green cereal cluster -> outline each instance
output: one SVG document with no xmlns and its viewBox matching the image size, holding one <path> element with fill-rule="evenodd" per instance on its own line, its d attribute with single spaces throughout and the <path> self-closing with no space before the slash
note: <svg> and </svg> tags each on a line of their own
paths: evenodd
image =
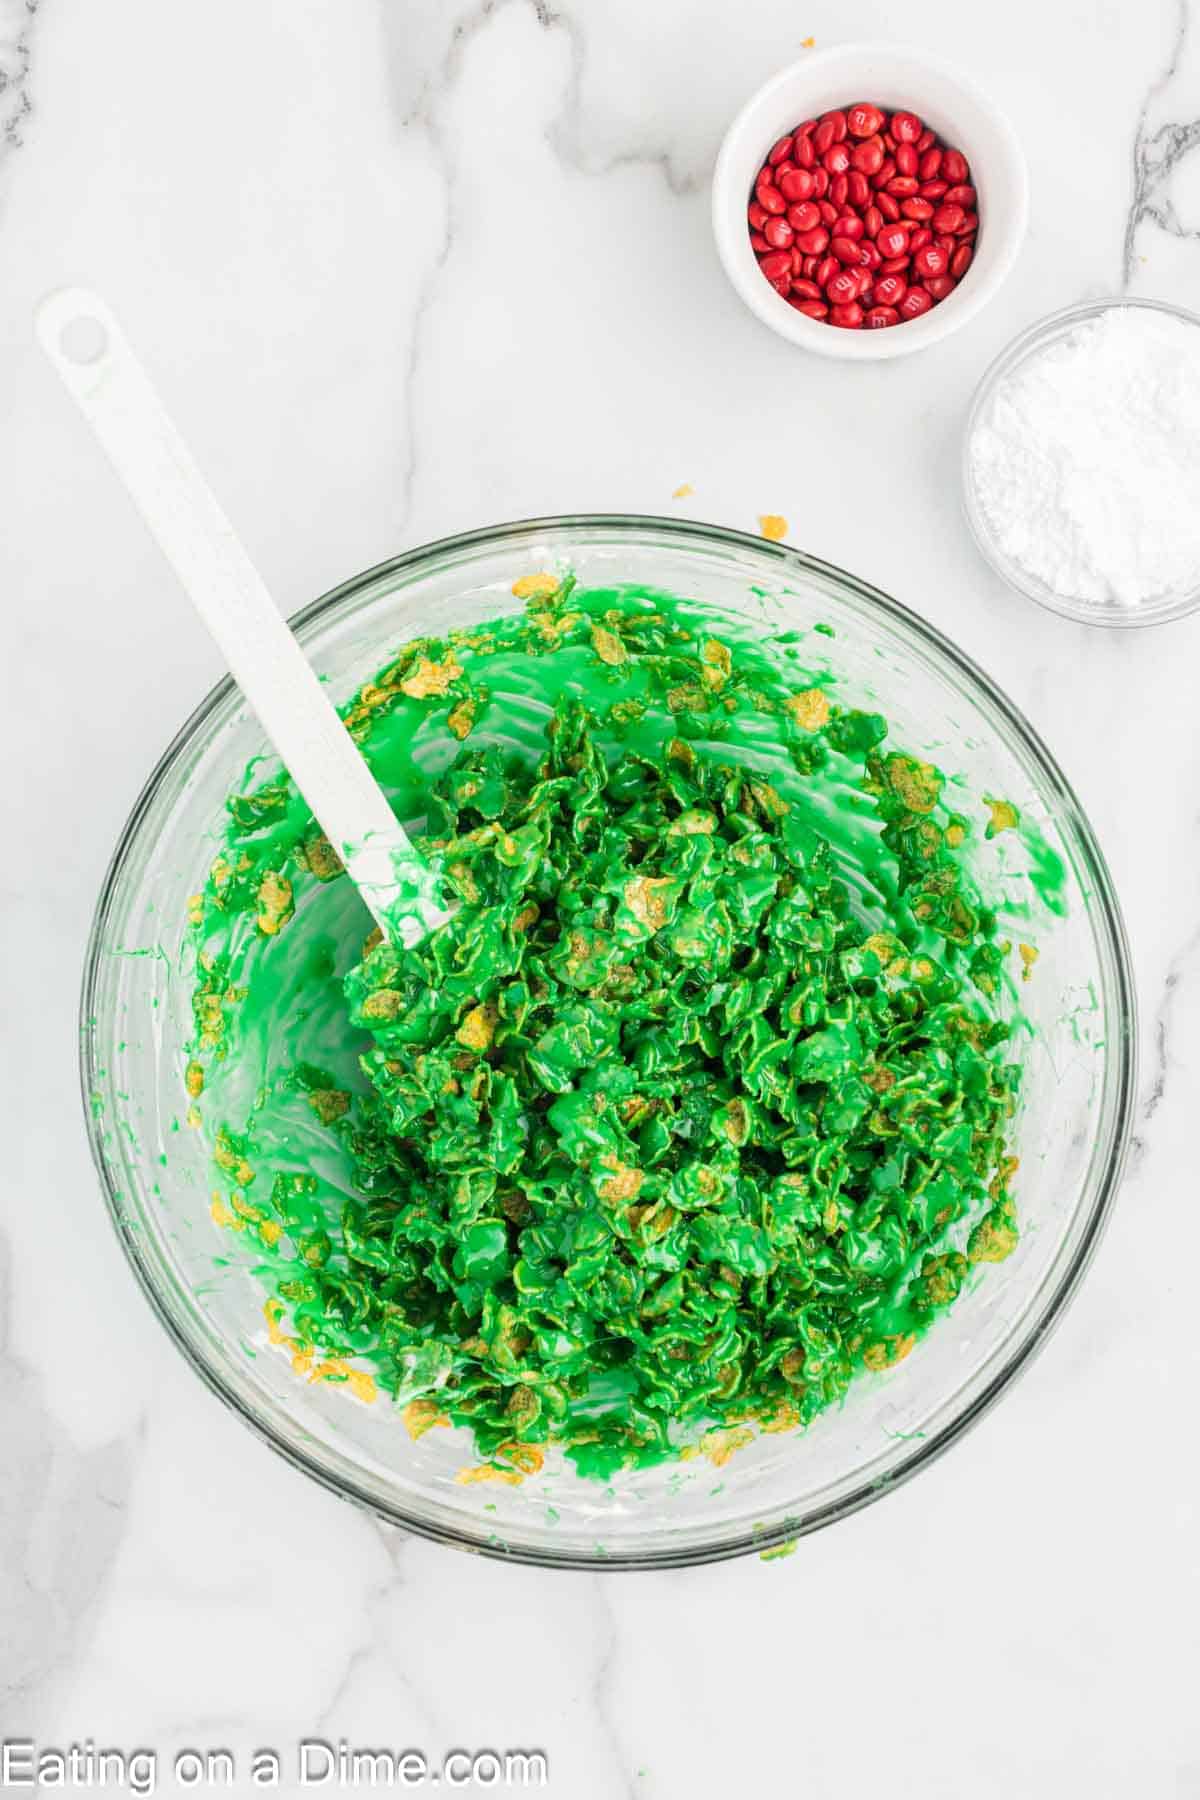
<svg viewBox="0 0 1200 1800">
<path fill-rule="evenodd" d="M 320 1251 L 286 1287 L 306 1338 L 371 1343 L 381 1383 L 402 1404 L 471 1428 L 481 1456 L 520 1471 L 529 1446 L 560 1445 L 590 1474 L 663 1458 L 710 1427 L 801 1425 L 843 1395 L 855 1371 L 898 1362 L 937 1312 L 954 1302 L 974 1261 L 999 1260 L 1016 1242 L 1005 1145 L 1017 1077 L 993 1003 L 1002 954 L 958 859 L 966 824 L 944 809 L 939 771 L 885 745 L 884 720 L 832 706 L 822 688 L 780 689 L 718 639 L 566 603 L 538 596 L 530 654 L 580 646 L 607 686 L 557 695 L 538 762 L 471 744 L 468 733 L 428 795 L 427 830 L 454 910 L 453 922 L 413 951 L 379 942 L 345 981 L 352 1026 L 370 1036 L 361 1064 L 371 1087 L 344 1116 L 324 1100 L 314 1110 L 351 1150 L 356 1188 Z M 831 757 L 849 770 L 895 874 L 889 918 L 866 918 L 813 814 L 720 745 L 749 714 L 771 714 L 795 781 L 811 780 Z M 437 683 L 416 698 L 462 715 L 463 693 Z M 650 718 L 662 720 L 660 735 L 633 732 L 614 755 L 613 736 Z"/>
</svg>

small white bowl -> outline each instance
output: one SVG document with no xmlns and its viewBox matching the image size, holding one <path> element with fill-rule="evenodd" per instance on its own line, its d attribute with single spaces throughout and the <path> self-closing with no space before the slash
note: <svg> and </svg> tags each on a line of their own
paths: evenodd
<svg viewBox="0 0 1200 1800">
<path fill-rule="evenodd" d="M 804 349 L 846 360 L 884 360 L 924 349 L 964 325 L 994 295 L 1010 271 L 1027 229 L 1028 175 L 1022 151 L 1009 121 L 969 79 L 938 59 L 894 45 L 845 45 L 811 53 L 778 73 L 752 96 L 730 126 L 718 155 L 712 186 L 712 220 L 718 251 L 732 284 L 750 309 L 771 329 Z M 979 196 L 980 225 L 974 261 L 958 286 L 945 300 L 920 317 L 882 330 L 846 330 L 807 318 L 776 293 L 763 276 L 749 241 L 747 214 L 757 173 L 773 143 L 802 121 L 858 101 L 873 101 L 886 108 L 911 110 L 967 157 Z"/>
</svg>

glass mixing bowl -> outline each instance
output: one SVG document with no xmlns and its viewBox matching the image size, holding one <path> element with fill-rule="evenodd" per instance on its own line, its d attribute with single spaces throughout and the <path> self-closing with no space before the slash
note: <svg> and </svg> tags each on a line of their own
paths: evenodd
<svg viewBox="0 0 1200 1800">
<path fill-rule="evenodd" d="M 295 617 L 297 637 L 339 701 L 372 675 L 402 641 L 514 610 L 513 580 L 543 568 L 572 566 L 583 583 L 631 582 L 664 588 L 777 629 L 829 624 L 842 697 L 886 712 L 895 744 L 931 758 L 960 781 L 955 806 L 983 821 L 983 795 L 1009 798 L 1040 837 L 1005 831 L 988 849 L 991 884 L 1016 935 L 1035 937 L 1041 955 L 1021 1000 L 1034 1028 L 1015 1131 L 1022 1238 L 1008 1262 L 988 1268 L 902 1364 L 855 1380 L 846 1401 L 799 1434 L 762 1435 L 718 1471 L 701 1458 L 599 1482 L 578 1477 L 556 1456 L 520 1487 L 457 1484 L 456 1471 L 477 1459 L 462 1433 L 434 1429 L 414 1442 L 384 1401 L 364 1407 L 339 1388 L 305 1383 L 268 1343 L 252 1247 L 210 1220 L 211 1145 L 182 1122 L 191 983 L 180 965 L 188 900 L 213 858 L 225 797 L 265 746 L 260 728 L 228 679 L 213 691 L 167 749 L 134 808 L 102 888 L 89 947 L 82 1001 L 82 1079 L 93 1152 L 115 1227 L 148 1298 L 195 1370 L 267 1443 L 329 1488 L 428 1538 L 511 1559 L 553 1566 L 664 1567 L 761 1551 L 844 1516 L 926 1467 L 984 1413 L 1043 1342 L 1085 1269 L 1117 1187 L 1129 1131 L 1135 1072 L 1134 1002 L 1126 940 L 1108 872 L 1077 799 L 1037 735 L 988 679 L 931 627 L 864 582 L 790 549 L 723 529 L 654 519 L 577 517 L 498 526 L 413 551 L 351 580 Z M 1066 916 L 1045 910 L 1038 898 L 1047 857 L 1062 858 Z"/>
</svg>

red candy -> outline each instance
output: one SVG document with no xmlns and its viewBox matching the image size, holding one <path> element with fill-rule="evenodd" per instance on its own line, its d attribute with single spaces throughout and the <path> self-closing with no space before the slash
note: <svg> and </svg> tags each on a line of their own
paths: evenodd
<svg viewBox="0 0 1200 1800">
<path fill-rule="evenodd" d="M 866 139 L 879 133 L 884 123 L 884 115 L 878 107 L 867 103 L 861 103 L 847 109 L 846 114 L 847 127 L 850 135 L 859 139 Z"/>
<path fill-rule="evenodd" d="M 862 266 L 862 246 L 855 240 L 842 237 L 834 237 L 830 243 L 830 249 L 835 258 L 842 264 L 853 267 Z"/>
<path fill-rule="evenodd" d="M 931 309 L 934 303 L 933 298 L 927 289 L 918 285 L 909 288 L 898 309 L 902 318 L 911 319 L 918 317 Z"/>
<path fill-rule="evenodd" d="M 832 238 L 829 246 L 837 258 L 839 263 L 846 263 L 847 268 L 862 268 L 862 246 L 852 238 Z"/>
<path fill-rule="evenodd" d="M 778 182 L 779 190 L 788 201 L 792 203 L 807 201 L 812 196 L 814 184 L 811 172 L 803 168 L 795 168 L 780 176 Z"/>
<path fill-rule="evenodd" d="M 932 223 L 935 232 L 953 234 L 960 230 L 966 216 L 964 209 L 958 205 L 944 202 L 933 212 Z"/>
<path fill-rule="evenodd" d="M 941 277 L 947 275 L 949 268 L 949 258 L 945 251 L 935 243 L 930 243 L 917 250 L 912 259 L 912 266 L 915 273 L 923 282 L 932 277 Z"/>
<path fill-rule="evenodd" d="M 857 144 L 851 154 L 851 159 L 854 170 L 868 177 L 877 176 L 885 161 L 885 150 L 882 140 L 878 137 L 871 137 Z"/>
<path fill-rule="evenodd" d="M 822 255 L 830 244 L 829 233 L 822 225 L 797 235 L 795 241 L 805 255 Z"/>
<path fill-rule="evenodd" d="M 903 224 L 899 223 L 884 226 L 878 234 L 875 241 L 881 257 L 891 259 L 906 251 L 908 247 L 908 233 Z"/>
<path fill-rule="evenodd" d="M 902 109 L 891 112 L 865 99 L 800 123 L 771 146 L 756 177 L 746 214 L 751 246 L 765 278 L 795 311 L 817 322 L 848 330 L 892 328 L 922 316 L 949 296 L 971 268 L 979 224 L 978 197 L 966 157 L 940 139 L 917 114 Z"/>
<path fill-rule="evenodd" d="M 852 269 L 842 268 L 828 280 L 825 291 L 829 299 L 836 304 L 845 304 L 858 299 L 860 292 L 859 273 Z"/>
<path fill-rule="evenodd" d="M 889 274 L 880 277 L 875 284 L 875 298 L 877 303 L 883 306 L 893 308 L 897 307 L 904 296 L 907 284 L 899 274 Z"/>
</svg>

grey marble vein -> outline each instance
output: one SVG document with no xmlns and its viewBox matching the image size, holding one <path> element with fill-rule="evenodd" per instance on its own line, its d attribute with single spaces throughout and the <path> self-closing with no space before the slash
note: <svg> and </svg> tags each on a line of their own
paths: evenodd
<svg viewBox="0 0 1200 1800">
<path fill-rule="evenodd" d="M 1150 1147 L 1150 1137 L 1147 1130 L 1160 1108 L 1166 1094 L 1175 1060 L 1172 1039 L 1172 1027 L 1180 991 L 1192 960 L 1200 950 L 1200 927 L 1196 927 L 1171 958 L 1160 991 L 1160 998 L 1146 1036 L 1152 1060 L 1138 1115 L 1139 1128 L 1130 1138 L 1129 1175 L 1140 1171 Z"/>
<path fill-rule="evenodd" d="M 0 1460 L 0 1629 L 0 1731 L 29 1733 L 36 1726 L 32 1711 L 48 1706 L 60 1679 L 73 1665 L 123 1538 L 128 1497 L 137 1447 L 135 1438 L 115 1440 L 82 1452 L 56 1422 L 41 1381 L 8 1347 L 11 1282 L 9 1246 L 0 1235 L 0 1418 L 5 1452 Z"/>
<path fill-rule="evenodd" d="M 1123 284 L 1128 288 L 1134 277 L 1137 259 L 1137 236 L 1142 224 L 1151 223 L 1172 237 L 1200 239 L 1200 226 L 1186 226 L 1167 190 L 1173 174 L 1183 159 L 1200 144 L 1200 119 L 1158 121 L 1158 104 L 1181 73 L 1188 50 L 1191 25 L 1191 0 L 1175 0 L 1175 23 L 1170 53 L 1165 67 L 1148 91 L 1139 112 L 1132 153 L 1132 197 L 1126 220 L 1123 255 Z"/>
<path fill-rule="evenodd" d="M 551 150 L 568 166 L 582 174 L 601 177 L 627 167 L 659 169 L 670 192 L 682 197 L 698 191 L 707 179 L 708 170 L 680 170 L 670 145 L 637 144 L 601 159 L 588 152 L 579 123 L 582 116 L 581 92 L 587 57 L 587 39 L 579 5 L 550 5 L 547 0 L 476 0 L 454 18 L 435 0 L 420 0 L 416 6 L 385 0 L 383 16 L 394 99 L 403 124 L 429 126 L 437 103 L 456 80 L 473 42 L 499 13 L 511 5 L 526 7 L 541 30 L 564 33 L 569 47 L 570 65 L 557 120 L 549 134 Z"/>
<path fill-rule="evenodd" d="M 413 313 L 404 388 L 407 451 L 400 482 L 401 518 L 406 521 L 412 512 L 418 471 L 417 392 L 424 339 L 440 283 L 453 254 L 455 239 L 455 167 L 452 149 L 439 121 L 439 105 L 456 83 L 473 42 L 507 6 L 526 6 L 540 30 L 565 33 L 571 57 L 558 116 L 547 137 L 552 151 L 568 168 L 590 177 L 602 177 L 624 168 L 640 166 L 658 170 L 670 192 L 681 197 L 698 191 L 707 173 L 678 171 L 670 147 L 634 147 L 600 160 L 587 152 L 579 125 L 586 47 L 584 28 L 573 10 L 541 0 L 477 0 L 453 17 L 435 0 L 419 0 L 416 5 L 384 0 L 381 18 L 393 102 L 403 128 L 422 130 L 428 139 L 445 191 L 446 220 L 442 241 L 422 281 Z"/>
<path fill-rule="evenodd" d="M 418 470 L 417 395 L 423 341 L 440 279 L 450 259 L 454 242 L 454 169 L 451 153 L 437 118 L 437 101 L 456 78 L 467 46 L 496 10 L 496 0 L 484 0 L 449 27 L 449 43 L 441 42 L 447 27 L 441 12 L 429 6 L 400 7 L 391 0 L 384 0 L 382 24 L 394 103 L 404 128 L 420 128 L 427 136 L 444 191 L 446 213 L 442 241 L 420 284 L 411 323 L 403 393 L 406 451 L 400 486 L 401 522 L 411 515 Z"/>
<path fill-rule="evenodd" d="M 438 118 L 438 103 L 456 81 L 469 45 L 507 0 L 481 0 L 451 23 L 436 5 L 400 6 L 393 0 L 384 0 L 382 23 L 394 102 L 403 128 L 421 128 L 429 143 L 445 195 L 445 223 L 441 243 L 420 284 L 412 317 L 403 391 L 406 449 L 400 484 L 400 518 L 406 523 L 412 512 L 418 472 L 418 396 L 422 349 L 439 284 L 451 257 L 455 238 L 455 172 L 452 153 Z M 533 0 L 539 24 L 548 25 L 553 19 L 540 0 Z"/>
<path fill-rule="evenodd" d="M 31 41 L 40 0 L 0 0 L 0 163 L 5 152 L 19 147 L 24 140 L 25 127 L 33 109 L 30 81 L 31 61 Z"/>
<path fill-rule="evenodd" d="M 347 1712 L 352 1714 L 355 1683 L 378 1661 L 387 1666 L 389 1686 L 407 1699 L 404 1718 L 407 1724 L 417 1723 L 428 1744 L 455 1742 L 455 1719 L 442 1708 L 443 1694 L 421 1682 L 422 1661 L 399 1661 L 393 1640 L 399 1621 L 407 1621 L 422 1603 L 411 1599 L 408 1556 L 421 1553 L 421 1547 L 403 1531 L 383 1521 L 365 1515 L 357 1522 L 379 1546 L 385 1568 L 364 1588 L 361 1612 L 362 1630 L 346 1656 L 328 1697 L 313 1720 L 304 1720 L 307 1735 L 329 1738 L 349 1734 Z"/>
<path fill-rule="evenodd" d="M 497 14 L 510 4 L 529 4 L 538 24 L 547 30 L 559 24 L 561 16 L 540 0 L 478 0 L 462 9 L 456 17 L 436 0 L 417 0 L 417 4 L 403 4 L 398 0 L 384 0 L 382 17 L 393 97 L 403 125 L 428 125 L 438 98 L 455 82 L 471 44 Z"/>
<path fill-rule="evenodd" d="M 629 1800 L 637 1800 L 638 1784 L 631 1770 L 629 1753 L 618 1723 L 619 1715 L 615 1701 L 615 1679 L 619 1649 L 619 1636 L 612 1590 L 606 1577 L 597 1577 L 591 1581 L 602 1631 L 591 1688 L 592 1707 L 600 1734 L 610 1751 L 620 1792 Z"/>
<path fill-rule="evenodd" d="M 426 332 L 441 278 L 450 259 L 454 239 L 453 185 L 448 156 L 443 150 L 436 128 L 429 125 L 430 138 L 441 165 L 446 197 L 446 221 L 441 244 L 421 282 L 411 320 L 409 344 L 405 368 L 402 403 L 405 427 L 405 458 L 400 480 L 400 524 L 406 524 L 412 513 L 418 472 L 418 390 L 421 356 Z"/>
<path fill-rule="evenodd" d="M 364 1519 L 364 1524 L 379 1544 L 388 1566 L 387 1572 L 366 1590 L 363 1603 L 363 1634 L 351 1650 L 329 1697 L 321 1707 L 310 1735 L 324 1738 L 339 1729 L 340 1715 L 358 1676 L 375 1658 L 385 1653 L 386 1621 L 393 1600 L 404 1588 L 403 1560 L 406 1540 L 401 1533 L 379 1521 Z M 407 1690 L 420 1706 L 420 1699 L 410 1681 L 399 1675 L 395 1684 L 402 1690 Z"/>
<path fill-rule="evenodd" d="M 1154 1016 L 1151 1034 L 1153 1065 L 1148 1087 L 1142 1105 L 1142 1123 L 1148 1124 L 1157 1111 L 1165 1095 L 1172 1063 L 1171 1026 L 1179 991 L 1189 963 L 1200 948 L 1200 927 L 1197 927 L 1171 959 L 1163 984 L 1160 1000 Z"/>
</svg>

